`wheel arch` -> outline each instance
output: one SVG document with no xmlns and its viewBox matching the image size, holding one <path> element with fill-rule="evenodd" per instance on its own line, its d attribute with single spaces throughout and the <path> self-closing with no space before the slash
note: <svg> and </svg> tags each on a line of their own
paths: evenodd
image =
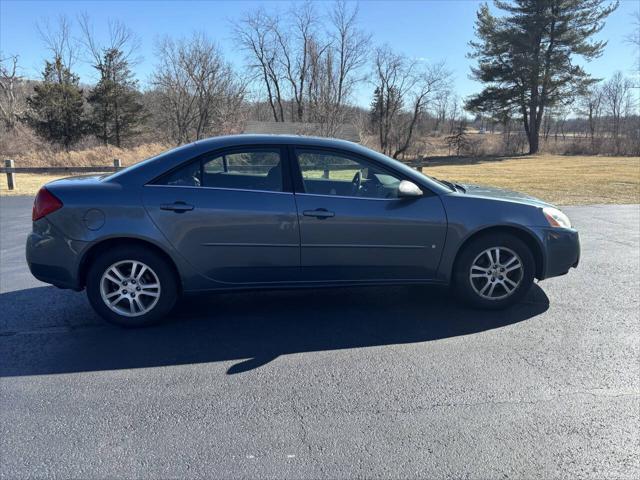
<svg viewBox="0 0 640 480">
<path fill-rule="evenodd" d="M 480 229 L 473 232 L 464 239 L 458 249 L 452 267 L 452 272 L 456 272 L 457 263 L 466 246 L 477 239 L 484 236 L 494 234 L 510 234 L 521 240 L 531 251 L 534 257 L 535 263 L 535 278 L 541 279 L 544 278 L 545 262 L 543 246 L 541 242 L 535 234 L 519 226 L 507 225 L 498 225 Z"/>
<path fill-rule="evenodd" d="M 78 279 L 80 288 L 86 287 L 86 277 L 90 266 L 95 259 L 102 253 L 110 249 L 125 246 L 139 246 L 148 250 L 152 251 L 165 260 L 174 273 L 180 293 L 183 290 L 182 279 L 179 273 L 176 263 L 169 253 L 166 252 L 162 247 L 151 241 L 136 237 L 117 236 L 104 239 L 92 245 L 83 255 L 79 264 L 78 273 Z"/>
</svg>

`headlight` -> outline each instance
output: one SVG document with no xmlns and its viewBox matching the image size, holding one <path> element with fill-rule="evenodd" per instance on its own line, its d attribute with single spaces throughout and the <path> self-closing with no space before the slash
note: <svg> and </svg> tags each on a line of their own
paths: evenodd
<svg viewBox="0 0 640 480">
<path fill-rule="evenodd" d="M 543 213 L 548 221 L 550 226 L 564 228 L 571 228 L 571 223 L 567 215 L 555 208 L 549 207 L 543 208 Z"/>
</svg>

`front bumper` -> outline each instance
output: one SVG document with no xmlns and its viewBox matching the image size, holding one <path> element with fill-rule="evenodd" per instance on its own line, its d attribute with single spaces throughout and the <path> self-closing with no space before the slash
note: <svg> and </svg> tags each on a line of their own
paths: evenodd
<svg viewBox="0 0 640 480">
<path fill-rule="evenodd" d="M 544 228 L 541 233 L 545 253 L 544 257 L 545 261 L 541 279 L 564 275 L 572 268 L 576 268 L 579 264 L 581 251 L 580 244 L 579 235 L 577 231 L 572 229 L 548 228 Z"/>
<path fill-rule="evenodd" d="M 66 237 L 49 222 L 44 218 L 33 223 L 33 230 L 27 238 L 26 247 L 26 261 L 33 276 L 41 281 L 58 287 L 77 290 L 81 288 L 78 276 L 79 268 L 79 260 L 87 242 L 74 241 Z"/>
</svg>

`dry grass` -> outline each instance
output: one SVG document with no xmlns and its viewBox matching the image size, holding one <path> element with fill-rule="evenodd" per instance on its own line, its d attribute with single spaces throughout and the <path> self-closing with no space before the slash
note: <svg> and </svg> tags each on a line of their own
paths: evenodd
<svg viewBox="0 0 640 480">
<path fill-rule="evenodd" d="M 32 174 L 16 174 L 16 189 L 9 191 L 7 185 L 7 179 L 6 174 L 0 174 L 0 196 L 27 195 L 34 196 L 42 185 L 49 182 L 69 175 Z"/>
<path fill-rule="evenodd" d="M 528 157 L 519 157 L 465 164 L 451 165 L 442 165 L 424 168 L 423 173 L 440 178 L 466 183 L 481 184 L 501 187 L 530 194 L 552 203 L 562 205 L 627 203 L 640 203 L 640 157 L 561 156 L 555 155 L 539 155 Z"/>
<path fill-rule="evenodd" d="M 137 147 L 122 149 L 115 147 L 95 147 L 87 149 L 68 152 L 55 151 L 45 148 L 35 148 L 24 153 L 16 154 L 10 156 L 14 161 L 16 167 L 47 167 L 68 166 L 72 167 L 101 166 L 113 166 L 113 158 L 121 159 L 122 166 L 127 166 L 155 155 L 172 147 L 161 143 L 149 143 Z M 16 174 L 16 189 L 8 192 L 6 174 L 0 174 L 0 196 L 9 195 L 34 195 L 43 184 L 68 175 L 33 174 Z"/>
<path fill-rule="evenodd" d="M 172 147 L 161 143 L 150 143 L 125 149 L 109 146 L 102 146 L 67 152 L 41 148 L 35 149 L 5 157 L 13 159 L 16 167 L 38 167 L 71 166 L 75 167 L 82 166 L 113 166 L 113 159 L 119 158 L 124 167 L 155 155 Z"/>
<path fill-rule="evenodd" d="M 540 155 L 531 157 L 467 160 L 442 160 L 440 165 L 422 169 L 425 174 L 460 182 L 497 186 L 527 193 L 555 204 L 564 205 L 603 203 L 640 203 L 640 157 L 559 156 L 555 155 Z M 74 165 L 111 164 L 113 156 L 118 156 L 126 165 L 153 155 L 166 148 L 158 143 L 128 150 L 98 148 L 90 151 L 71 153 Z M 0 174 L 0 195 L 34 195 L 43 184 L 60 177 L 55 175 L 16 174 L 17 190 L 8 192 L 6 182 L 6 175 Z M 16 166 L 27 166 L 22 162 L 16 161 Z M 40 166 L 44 164 L 41 160 L 35 165 Z"/>
</svg>

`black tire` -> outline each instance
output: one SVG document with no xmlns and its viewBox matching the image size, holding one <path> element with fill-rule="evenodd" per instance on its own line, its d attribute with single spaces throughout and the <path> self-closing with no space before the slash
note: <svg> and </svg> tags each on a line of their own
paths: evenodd
<svg viewBox="0 0 640 480">
<path fill-rule="evenodd" d="M 158 323 L 168 314 L 175 304 L 179 290 L 176 275 L 172 267 L 160 256 L 153 252 L 138 246 L 123 246 L 106 251 L 99 255 L 91 264 L 87 273 L 86 289 L 88 298 L 93 308 L 102 318 L 111 323 L 124 327 L 132 328 L 152 325 Z M 147 265 L 156 275 L 160 285 L 158 298 L 156 303 L 148 312 L 134 316 L 121 315 L 110 308 L 103 299 L 101 293 L 101 280 L 104 273 L 113 265 L 119 262 L 129 260 L 141 262 Z"/>
<path fill-rule="evenodd" d="M 455 292 L 464 302 L 473 307 L 487 309 L 501 309 L 506 308 L 520 301 L 531 288 L 535 275 L 535 259 L 529 247 L 521 240 L 512 234 L 489 234 L 481 236 L 471 241 L 459 254 L 454 267 L 453 285 Z M 508 249 L 516 253 L 520 258 L 523 267 L 519 284 L 506 298 L 490 300 L 483 297 L 476 291 L 471 283 L 470 273 L 472 265 L 475 259 L 486 250 L 494 247 L 500 247 Z M 506 295 L 506 290 L 499 292 Z"/>
</svg>

